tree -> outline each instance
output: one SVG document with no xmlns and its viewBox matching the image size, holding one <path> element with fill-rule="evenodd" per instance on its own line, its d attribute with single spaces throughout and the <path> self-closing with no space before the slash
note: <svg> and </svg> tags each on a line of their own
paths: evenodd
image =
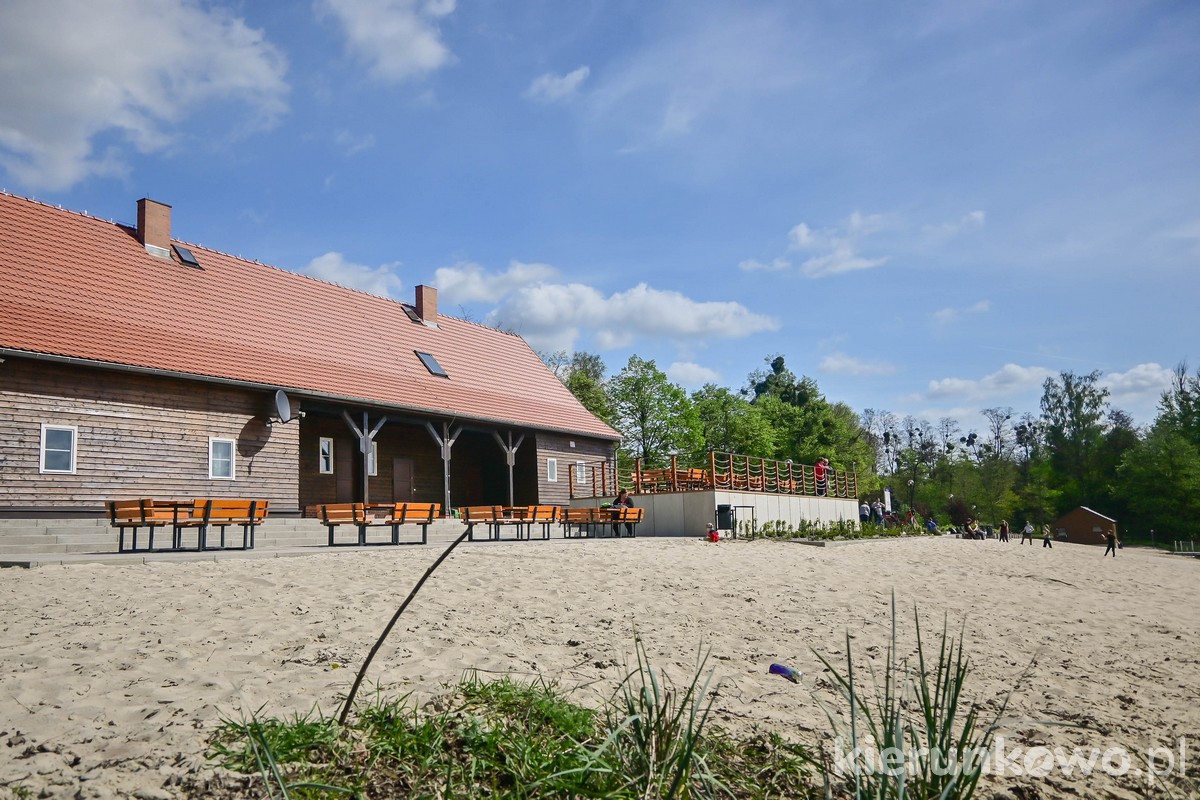
<svg viewBox="0 0 1200 800">
<path fill-rule="evenodd" d="M 605 365 L 598 355 L 577 351 L 571 357 L 564 383 L 581 404 L 597 417 L 611 423 L 613 414 L 613 410 L 605 389 Z"/>
<path fill-rule="evenodd" d="M 1200 445 L 1200 367 L 1192 377 L 1188 375 L 1186 362 L 1181 362 L 1175 369 L 1171 388 L 1163 393 L 1160 402 L 1159 420 L 1188 439 L 1194 444 Z"/>
<path fill-rule="evenodd" d="M 1131 511 L 1137 516 L 1123 527 L 1145 534 L 1153 528 L 1166 540 L 1173 538 L 1200 538 L 1200 492 L 1195 491 L 1200 484 L 1200 447 L 1190 441 L 1173 423 L 1169 415 L 1162 415 L 1144 441 L 1127 453 L 1119 470 Z"/>
<path fill-rule="evenodd" d="M 1127 504 L 1133 516 L 1125 528 L 1139 530 L 1143 535 L 1150 529 L 1156 530 L 1165 540 L 1200 536 L 1200 437 L 1200 370 L 1193 376 L 1188 376 L 1186 364 L 1182 363 L 1176 368 L 1171 386 L 1161 397 L 1158 416 L 1145 439 L 1130 445 L 1130 432 L 1119 418 L 1113 425 L 1106 443 L 1106 455 L 1112 458 L 1121 447 L 1116 499 Z"/>
<path fill-rule="evenodd" d="M 1102 476 L 1098 474 L 1097 454 L 1104 432 L 1103 422 L 1108 406 L 1108 389 L 1097 385 L 1101 374 L 1098 370 L 1085 375 L 1077 375 L 1069 371 L 1062 372 L 1057 380 L 1048 377 L 1044 383 L 1041 408 L 1050 460 L 1062 497 L 1060 512 L 1094 499 L 1100 488 Z"/>
<path fill-rule="evenodd" d="M 694 407 L 683 389 L 669 381 L 652 360 L 644 360 L 633 354 L 619 374 L 612 378 L 608 386 L 608 397 L 613 413 L 612 423 L 624 437 L 624 449 L 643 460 L 643 466 L 665 466 L 672 454 L 683 454 L 688 460 L 696 460 L 699 455 L 701 438 L 699 422 Z"/>
<path fill-rule="evenodd" d="M 883 410 L 865 409 L 860 418 L 860 425 L 867 440 L 873 449 L 874 457 L 870 463 L 879 474 L 890 472 L 891 466 L 886 450 L 887 445 L 884 434 L 894 429 L 897 423 L 896 417 L 893 413 Z M 863 467 L 868 467 L 864 462 Z"/>
<path fill-rule="evenodd" d="M 692 401 L 697 413 L 701 431 L 703 450 L 767 457 L 773 456 L 775 449 L 775 436 L 773 430 L 757 408 L 743 397 L 725 388 L 709 383 L 692 395 Z"/>
<path fill-rule="evenodd" d="M 600 356 L 580 351 L 568 355 L 566 351 L 559 350 L 551 353 L 539 352 L 539 356 L 577 399 L 593 414 L 607 423 L 611 423 L 611 410 L 604 385 L 606 368 Z"/>
<path fill-rule="evenodd" d="M 764 397 L 775 397 L 787 404 L 799 407 L 820 396 L 816 383 L 807 377 L 798 380 L 794 374 L 786 367 L 784 358 L 781 354 L 767 360 L 770 369 L 756 371 L 749 376 L 749 386 L 746 391 L 753 394 L 754 403 Z"/>
</svg>

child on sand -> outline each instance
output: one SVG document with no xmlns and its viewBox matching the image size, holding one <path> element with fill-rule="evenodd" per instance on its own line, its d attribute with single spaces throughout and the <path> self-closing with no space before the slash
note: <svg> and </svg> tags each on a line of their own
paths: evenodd
<svg viewBox="0 0 1200 800">
<path fill-rule="evenodd" d="M 1050 525 L 1047 523 L 1042 525 L 1043 548 L 1052 548 L 1052 539 Z"/>
</svg>

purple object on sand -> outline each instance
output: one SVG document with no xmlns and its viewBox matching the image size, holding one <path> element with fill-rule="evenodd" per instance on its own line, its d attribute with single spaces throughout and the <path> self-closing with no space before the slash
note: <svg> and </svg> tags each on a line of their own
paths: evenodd
<svg viewBox="0 0 1200 800">
<path fill-rule="evenodd" d="M 769 669 L 770 673 L 779 675 L 794 683 L 799 683 L 801 673 L 783 664 L 773 663 Z"/>
</svg>

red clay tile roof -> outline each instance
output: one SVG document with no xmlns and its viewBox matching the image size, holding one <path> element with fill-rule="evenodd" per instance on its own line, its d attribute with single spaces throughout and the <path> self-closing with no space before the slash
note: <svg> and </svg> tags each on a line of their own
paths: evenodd
<svg viewBox="0 0 1200 800">
<path fill-rule="evenodd" d="M 442 315 L 436 329 L 412 322 L 399 303 L 187 243 L 204 268 L 197 269 L 148 254 L 131 228 L 0 192 L 0 348 L 285 388 L 298 394 L 328 395 L 385 407 L 612 439 L 619 435 L 587 411 L 555 377 L 521 337 Z M 434 377 L 426 369 L 413 351 L 431 352 L 451 377 Z"/>
</svg>

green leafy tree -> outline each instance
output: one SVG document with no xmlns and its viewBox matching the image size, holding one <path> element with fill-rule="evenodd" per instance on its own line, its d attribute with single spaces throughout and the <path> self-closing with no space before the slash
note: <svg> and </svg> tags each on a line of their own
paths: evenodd
<svg viewBox="0 0 1200 800">
<path fill-rule="evenodd" d="M 1119 470 L 1125 494 L 1134 517 L 1125 524 L 1124 528 L 1146 535 L 1153 528 L 1162 540 L 1200 538 L 1200 454 L 1200 447 L 1189 440 L 1168 417 L 1160 417 L 1144 441 L 1127 453 Z"/>
<path fill-rule="evenodd" d="M 688 462 L 699 462 L 702 436 L 696 410 L 684 390 L 669 381 L 652 360 L 644 360 L 634 354 L 619 374 L 608 382 L 608 396 L 613 414 L 612 424 L 624 437 L 624 449 L 634 456 L 642 458 L 643 466 L 659 467 L 667 465 L 672 454 L 679 454 Z"/>
<path fill-rule="evenodd" d="M 589 411 L 599 418 L 611 424 L 613 411 L 605 385 L 606 366 L 598 355 L 577 351 L 571 356 L 564 384 Z"/>
<path fill-rule="evenodd" d="M 1182 362 L 1176 367 L 1171 388 L 1162 395 L 1160 402 L 1159 421 L 1181 434 L 1194 444 L 1200 445 L 1200 367 L 1194 375 L 1188 375 L 1186 362 Z"/>
<path fill-rule="evenodd" d="M 1108 390 L 1098 384 L 1101 373 L 1097 370 L 1083 376 L 1069 371 L 1062 372 L 1058 379 L 1048 378 L 1044 382 L 1041 406 L 1047 448 L 1057 484 L 1055 488 L 1061 493 L 1060 513 L 1081 504 L 1094 503 L 1102 490 L 1103 478 L 1099 471 L 1098 454 L 1105 430 L 1103 422 L 1108 409 Z"/>
<path fill-rule="evenodd" d="M 1126 503 L 1131 515 L 1124 527 L 1145 536 L 1153 528 L 1162 540 L 1200 537 L 1200 432 L 1200 370 L 1194 375 L 1188 375 L 1186 364 L 1182 363 L 1176 368 L 1171 387 L 1161 395 L 1158 417 L 1144 440 L 1124 449 L 1117 475 L 1119 499 Z M 1119 445 L 1129 444 L 1126 434 Z"/>
<path fill-rule="evenodd" d="M 539 352 L 539 356 L 576 398 L 593 414 L 610 425 L 612 412 L 605 389 L 605 380 L 606 368 L 600 356 L 580 351 L 569 354 L 564 350 L 552 352 Z"/>
<path fill-rule="evenodd" d="M 775 432 L 758 408 L 739 395 L 726 388 L 710 383 L 694 393 L 691 399 L 696 410 L 700 426 L 702 450 L 766 457 L 773 457 L 775 449 Z"/>
<path fill-rule="evenodd" d="M 783 355 L 777 355 L 767 360 L 768 369 L 756 371 L 749 376 L 749 387 L 747 392 L 753 394 L 753 400 L 757 401 L 764 397 L 774 397 L 787 404 L 800 407 L 812 400 L 821 397 L 815 381 L 807 377 L 799 379 L 786 367 Z"/>
</svg>

